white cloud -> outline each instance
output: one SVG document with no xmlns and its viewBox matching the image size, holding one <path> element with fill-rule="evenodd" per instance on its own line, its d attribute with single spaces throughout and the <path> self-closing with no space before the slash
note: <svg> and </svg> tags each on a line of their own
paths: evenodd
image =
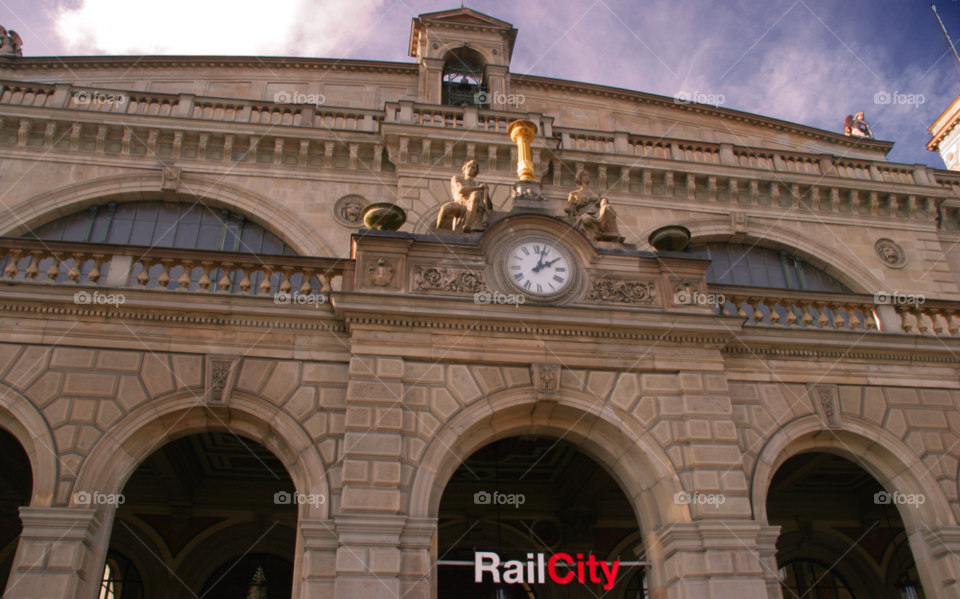
<svg viewBox="0 0 960 599">
<path fill-rule="evenodd" d="M 73 53 L 223 55 L 283 55 L 342 56 L 378 19 L 377 9 L 382 0 L 271 0 L 267 3 L 254 0 L 168 0 L 164 2 L 131 2 L 127 0 L 84 0 L 78 8 L 60 10 L 55 17 L 55 30 L 66 48 Z"/>
</svg>

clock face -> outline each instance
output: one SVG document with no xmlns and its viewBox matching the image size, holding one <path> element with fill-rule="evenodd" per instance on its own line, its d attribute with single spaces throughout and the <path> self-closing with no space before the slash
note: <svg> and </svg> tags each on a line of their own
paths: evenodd
<svg viewBox="0 0 960 599">
<path fill-rule="evenodd" d="M 566 253 L 561 251 L 556 245 L 544 240 L 532 240 L 519 243 L 513 246 L 505 258 L 506 274 L 511 282 L 526 293 L 537 296 L 549 296 L 559 293 L 569 285 L 572 279 L 571 267 L 568 262 Z"/>
</svg>

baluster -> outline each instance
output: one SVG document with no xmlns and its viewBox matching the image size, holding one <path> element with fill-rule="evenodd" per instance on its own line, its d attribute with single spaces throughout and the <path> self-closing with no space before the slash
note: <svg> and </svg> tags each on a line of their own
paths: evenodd
<svg viewBox="0 0 960 599">
<path fill-rule="evenodd" d="M 801 323 L 803 327 L 811 326 L 814 320 L 814 314 L 811 314 L 810 309 L 808 309 L 812 307 L 812 303 L 807 300 L 798 300 L 797 303 L 801 311 Z"/>
<path fill-rule="evenodd" d="M 73 266 L 69 269 L 67 274 L 69 282 L 76 284 L 81 277 L 81 267 L 86 261 L 85 253 L 72 253 L 73 261 L 74 261 Z"/>
<path fill-rule="evenodd" d="M 222 262 L 221 267 L 223 270 L 223 276 L 218 282 L 218 293 L 229 293 L 232 285 L 230 277 L 234 270 L 234 263 L 230 262 Z"/>
<path fill-rule="evenodd" d="M 209 292 L 209 288 L 212 282 L 209 275 L 214 266 L 214 262 L 210 261 L 201 261 L 201 266 L 203 270 L 203 274 L 198 282 L 198 292 Z"/>
<path fill-rule="evenodd" d="M 826 328 L 830 321 L 830 320 L 826 312 L 828 306 L 828 302 L 822 301 L 816 301 L 811 303 L 811 307 L 818 313 L 817 323 L 820 328 Z"/>
<path fill-rule="evenodd" d="M 271 270 L 269 266 L 265 266 L 261 269 L 264 275 L 262 281 L 259 287 L 260 291 L 260 295 L 271 295 L 271 291 L 273 286 L 270 280 L 273 274 L 272 268 Z"/>
<path fill-rule="evenodd" d="M 779 300 L 769 298 L 762 301 L 763 305 L 767 305 L 769 312 L 769 318 L 770 324 L 774 326 L 778 324 L 781 318 L 779 313 L 776 308 Z"/>
<path fill-rule="evenodd" d="M 941 311 L 937 309 L 934 308 L 925 310 L 925 313 L 930 317 L 932 325 L 932 329 L 935 335 L 940 336 L 942 333 L 944 328 L 939 318 Z"/>
<path fill-rule="evenodd" d="M 137 276 L 138 283 L 137 288 L 146 288 L 149 282 L 149 271 L 153 265 L 153 260 L 150 258 L 143 258 L 139 260 L 142 266 L 141 274 L 140 272 Z"/>
<path fill-rule="evenodd" d="M 191 278 L 194 262 L 192 259 L 185 259 L 180 261 L 184 271 L 178 280 L 179 288 L 175 291 L 188 291 L 192 282 Z"/>
<path fill-rule="evenodd" d="M 913 326 L 909 319 L 909 310 L 906 306 L 898 305 L 896 309 L 901 316 L 901 326 L 905 334 L 906 333 L 911 333 Z"/>
<path fill-rule="evenodd" d="M 313 288 L 311 282 L 315 272 L 313 269 L 307 268 L 303 268 L 300 272 L 301 276 L 303 277 L 303 281 L 300 288 L 300 293 L 304 295 L 308 295 L 313 293 Z"/>
<path fill-rule="evenodd" d="M 944 317 L 946 321 L 948 331 L 951 336 L 957 335 L 958 330 L 960 330 L 960 327 L 954 319 L 955 314 L 956 316 L 956 310 L 943 310 Z"/>
<path fill-rule="evenodd" d="M 45 273 L 47 278 L 41 282 L 49 284 L 55 284 L 60 275 L 60 264 L 62 264 L 62 255 L 58 253 L 51 253 L 52 261 L 51 265 Z"/>
<path fill-rule="evenodd" d="M 727 306 L 727 302 L 726 300 L 720 304 L 720 311 L 721 315 L 729 316 L 732 315 L 728 307 Z"/>
<path fill-rule="evenodd" d="M 736 315 L 742 317 L 746 317 L 747 313 L 743 307 L 743 303 L 747 300 L 744 296 L 733 296 L 733 302 L 737 309 Z"/>
<path fill-rule="evenodd" d="M 171 279 L 169 272 L 174 266 L 173 259 L 167 258 L 161 258 L 162 269 L 163 267 L 162 273 L 158 277 L 158 286 L 167 290 Z"/>
<path fill-rule="evenodd" d="M 922 335 L 926 333 L 929 328 L 926 322 L 923 317 L 923 310 L 919 308 L 913 308 L 909 311 L 915 316 L 917 325 L 918 332 Z"/>
<path fill-rule="evenodd" d="M 859 319 L 856 315 L 856 311 L 859 306 L 856 304 L 846 304 L 844 307 L 848 314 L 848 323 L 850 328 L 854 330 L 858 329 L 861 323 Z"/>
<path fill-rule="evenodd" d="M 841 310 L 845 307 L 842 302 L 831 302 L 828 306 L 833 312 L 834 315 L 832 323 L 834 328 L 838 330 L 843 329 L 846 324 Z"/>
<path fill-rule="evenodd" d="M 747 300 L 747 304 L 751 306 L 753 310 L 752 319 L 756 325 L 762 322 L 764 317 L 762 312 L 759 307 L 760 302 L 762 298 L 755 297 L 751 297 Z"/>
<path fill-rule="evenodd" d="M 861 309 L 865 316 L 865 326 L 867 330 L 873 330 L 878 328 L 878 324 L 877 320 L 875 316 L 875 307 L 870 304 L 861 305 Z"/>
<path fill-rule="evenodd" d="M 2 278 L 5 280 L 13 280 L 18 276 L 19 272 L 18 264 L 23 255 L 23 251 L 19 249 L 13 249 L 7 254 L 10 259 L 9 264 L 5 267 Z"/>
<path fill-rule="evenodd" d="M 43 252 L 37 251 L 31 251 L 31 261 L 24 273 L 24 280 L 29 281 L 34 281 L 39 273 L 39 263 L 42 259 Z"/>
<path fill-rule="evenodd" d="M 249 276 L 250 272 L 254 269 L 253 265 L 249 264 L 242 264 L 241 268 L 244 275 L 239 285 L 240 289 L 243 294 L 248 294 L 248 293 L 252 286 L 252 282 Z"/>
<path fill-rule="evenodd" d="M 292 289 L 291 279 L 293 275 L 293 267 L 289 266 L 281 266 L 281 272 L 282 280 L 279 286 L 279 291 L 284 294 L 289 294 Z"/>
<path fill-rule="evenodd" d="M 331 281 L 333 274 L 328 271 L 319 277 L 321 282 L 321 294 L 328 294 L 331 290 Z"/>
<path fill-rule="evenodd" d="M 795 307 L 796 301 L 790 298 L 783 298 L 780 303 L 784 308 L 786 313 L 785 326 L 792 327 L 798 326 L 797 323 L 798 318 L 797 316 Z"/>
<path fill-rule="evenodd" d="M 92 254 L 91 256 L 94 262 L 93 268 L 91 270 L 88 274 L 88 280 L 96 285 L 101 277 L 100 267 L 105 260 L 105 254 Z"/>
</svg>

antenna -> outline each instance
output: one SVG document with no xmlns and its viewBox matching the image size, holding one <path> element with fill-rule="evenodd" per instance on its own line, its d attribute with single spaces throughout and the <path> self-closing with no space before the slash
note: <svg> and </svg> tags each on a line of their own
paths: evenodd
<svg viewBox="0 0 960 599">
<path fill-rule="evenodd" d="M 937 12 L 935 5 L 931 5 L 931 9 L 935 15 L 949 45 L 956 59 L 960 64 L 960 54 L 958 54 L 956 49 L 942 21 Z"/>
</svg>

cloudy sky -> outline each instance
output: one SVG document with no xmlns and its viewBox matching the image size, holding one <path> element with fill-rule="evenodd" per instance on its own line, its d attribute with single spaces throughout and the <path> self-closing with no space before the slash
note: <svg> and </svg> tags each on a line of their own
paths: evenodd
<svg viewBox="0 0 960 599">
<path fill-rule="evenodd" d="M 927 128 L 960 91 L 960 66 L 950 52 L 927 1 L 919 0 L 721 0 L 564 0 L 557 2 L 470 0 L 467 6 L 513 23 L 520 30 L 511 71 L 622 87 L 671 96 L 680 92 L 724 95 L 724 106 L 840 132 L 844 116 L 863 109 L 878 139 L 896 141 L 890 160 L 944 167 L 939 156 L 926 150 Z M 411 61 L 406 52 L 411 20 L 417 14 L 456 7 L 455 2 L 432 0 L 197 0 L 0 0 L 0 24 L 20 32 L 28 55 L 97 54 L 168 54 L 281 55 Z M 937 8 L 956 42 L 960 42 L 960 1 L 940 0 Z M 903 100 L 923 96 L 923 104 L 876 104 L 876 94 L 898 92 Z"/>
</svg>

